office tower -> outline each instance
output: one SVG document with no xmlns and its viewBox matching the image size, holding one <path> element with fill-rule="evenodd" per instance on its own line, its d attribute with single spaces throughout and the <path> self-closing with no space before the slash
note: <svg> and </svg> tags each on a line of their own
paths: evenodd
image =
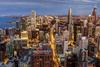
<svg viewBox="0 0 100 67">
<path fill-rule="evenodd" d="M 43 21 L 43 17 L 41 15 L 40 17 L 40 25 L 42 25 Z"/>
<path fill-rule="evenodd" d="M 6 35 L 6 29 L 4 30 L 5 29 L 0 29 L 0 36 L 2 36 Z"/>
<path fill-rule="evenodd" d="M 96 8 L 94 8 L 92 12 L 92 16 L 91 14 L 92 18 L 93 27 L 92 36 L 95 37 L 95 33 L 96 23 L 97 22 L 96 19 L 97 21 L 96 16 Z"/>
<path fill-rule="evenodd" d="M 98 24 L 96 24 L 95 32 L 95 36 L 96 38 L 99 34 L 100 36 L 100 27 L 99 22 Z"/>
<path fill-rule="evenodd" d="M 20 29 L 21 31 L 25 31 L 27 27 L 26 23 L 26 19 L 22 17 L 20 20 L 19 25 L 20 25 Z"/>
<path fill-rule="evenodd" d="M 15 49 L 21 49 L 19 48 L 29 47 L 28 42 L 28 32 L 27 31 L 23 31 L 22 33 L 21 31 L 21 38 L 14 38 L 13 44 L 14 42 Z"/>
<path fill-rule="evenodd" d="M 82 28 L 83 26 L 82 32 L 83 36 L 87 36 L 88 34 L 88 29 L 87 31 L 88 27 L 87 25 L 89 25 L 87 23 L 89 22 L 86 20 L 83 21 L 83 25 Z"/>
<path fill-rule="evenodd" d="M 78 25 L 74 23 L 74 31 L 75 29 L 74 34 L 74 41 L 78 40 L 77 39 L 77 35 L 78 33 L 77 30 L 78 32 L 77 26 Z"/>
<path fill-rule="evenodd" d="M 89 40 L 88 50 L 88 54 L 90 57 L 94 57 L 95 56 L 97 52 L 97 48 L 95 43 L 90 41 Z"/>
<path fill-rule="evenodd" d="M 9 34 L 9 29 L 5 29 L 5 33 L 7 34 L 4 34 L 8 36 Z"/>
<path fill-rule="evenodd" d="M 64 41 L 68 41 L 69 39 L 70 34 L 68 30 L 66 28 L 63 33 L 63 39 Z"/>
<path fill-rule="evenodd" d="M 88 67 L 88 50 L 85 50 L 84 48 L 80 50 L 80 52 L 79 57 L 80 55 L 79 59 L 80 63 L 79 61 L 79 67 Z"/>
<path fill-rule="evenodd" d="M 44 39 L 44 31 L 39 31 L 40 39 L 41 43 Z"/>
<path fill-rule="evenodd" d="M 92 14 L 88 16 L 88 37 L 95 37 L 95 33 L 96 23 L 96 8 L 94 8 Z"/>
<path fill-rule="evenodd" d="M 81 44 L 79 45 L 81 49 L 87 49 L 88 47 L 88 39 L 85 37 L 81 37 Z"/>
<path fill-rule="evenodd" d="M 29 42 L 33 45 L 31 46 L 38 45 L 40 35 L 38 34 L 40 34 L 38 29 L 36 29 L 31 31 L 30 30 L 29 36 L 31 41 Z M 42 35 L 42 34 L 41 33 L 41 35 Z"/>
<path fill-rule="evenodd" d="M 59 25 L 58 27 L 59 21 L 58 17 L 55 17 L 56 22 L 55 26 L 56 30 L 57 33 L 59 29 L 59 27 L 58 29 Z"/>
<path fill-rule="evenodd" d="M 97 20 L 96 15 L 96 8 L 95 6 L 92 12 L 92 15 L 91 15 L 93 19 L 91 20 L 93 20 L 93 24 L 96 24 L 96 18 Z"/>
<path fill-rule="evenodd" d="M 54 66 L 53 61 L 53 57 L 52 53 L 53 55 L 51 48 L 48 48 L 45 44 L 46 47 L 43 46 L 43 48 L 40 48 L 40 47 L 33 51 L 33 53 L 31 57 L 31 67 L 54 67 L 53 64 Z"/>
<path fill-rule="evenodd" d="M 83 21 L 79 19 L 78 20 L 74 22 L 74 41 L 76 42 L 78 37 L 78 33 L 82 33 L 82 28 L 83 24 L 82 26 L 83 22 Z"/>
<path fill-rule="evenodd" d="M 2 41 L 0 41 L 1 43 L 0 44 L 0 61 L 4 61 L 6 54 L 6 42 L 1 42 L 4 41 L 5 39 L 3 36 Z"/>
<path fill-rule="evenodd" d="M 16 31 L 16 29 L 14 28 L 9 28 L 7 29 L 6 30 L 6 35 L 9 36 L 14 36 L 14 35 Z"/>
<path fill-rule="evenodd" d="M 31 31 L 32 28 L 31 23 L 31 16 L 29 16 L 26 18 L 27 26 L 27 31 Z"/>
<path fill-rule="evenodd" d="M 67 52 L 66 52 L 65 56 L 64 67 L 79 67 L 76 65 L 78 65 L 77 61 L 78 63 L 78 59 L 77 55 L 69 51 Z"/>
<path fill-rule="evenodd" d="M 74 32 L 73 27 L 74 25 L 72 19 L 72 12 L 71 7 L 68 12 L 68 26 L 69 36 L 69 40 L 73 40 L 74 34 L 73 35 Z"/>
<path fill-rule="evenodd" d="M 97 46 L 96 44 L 97 48 L 98 53 L 100 50 L 100 36 L 99 34 L 96 38 Z"/>
<path fill-rule="evenodd" d="M 80 46 L 81 45 L 81 41 L 82 33 L 78 33 L 77 36 L 76 45 Z"/>
<path fill-rule="evenodd" d="M 43 24 L 46 25 L 48 24 L 49 20 L 49 16 L 44 16 L 44 20 Z"/>
<path fill-rule="evenodd" d="M 34 11 L 32 11 L 31 20 L 31 28 L 33 31 L 36 27 L 36 12 Z"/>
<path fill-rule="evenodd" d="M 93 33 L 93 28 L 94 24 L 92 23 L 92 19 L 91 15 L 89 15 L 88 20 L 89 21 L 88 24 L 88 36 L 91 37 Z"/>
<path fill-rule="evenodd" d="M 95 34 L 96 26 L 97 19 L 96 16 L 96 8 L 94 8 L 91 15 L 89 15 L 88 20 L 88 36 L 90 37 L 92 37 L 90 36 L 95 37 L 96 32 Z"/>
<path fill-rule="evenodd" d="M 58 32 L 60 36 L 61 34 L 61 27 L 58 27 Z"/>
<path fill-rule="evenodd" d="M 40 25 L 40 16 L 37 16 L 36 19 L 37 26 L 36 27 L 39 25 Z"/>
<path fill-rule="evenodd" d="M 14 52 L 13 46 L 13 42 L 9 41 L 11 42 L 8 42 L 6 46 L 6 50 L 8 57 L 8 58 L 13 57 L 13 50 Z"/>
<path fill-rule="evenodd" d="M 64 49 L 63 53 L 64 51 L 64 55 L 68 49 L 68 41 L 64 41 L 64 46 L 63 51 Z"/>
<path fill-rule="evenodd" d="M 18 31 L 20 28 L 20 21 L 16 21 L 16 27 Z"/>
<path fill-rule="evenodd" d="M 28 32 L 27 31 L 23 31 L 22 33 L 21 31 L 21 39 L 28 39 Z"/>
<path fill-rule="evenodd" d="M 43 17 L 41 16 L 37 16 L 36 23 L 36 27 L 37 29 L 41 29 L 43 21 Z"/>
<path fill-rule="evenodd" d="M 62 43 L 63 42 L 59 42 L 57 43 L 56 44 L 56 50 L 57 54 L 61 55 L 62 53 L 63 55 L 63 51 L 64 47 Z"/>
<path fill-rule="evenodd" d="M 64 47 L 62 39 L 61 41 L 61 36 L 58 36 L 60 35 L 56 33 L 55 36 L 55 38 L 56 42 L 55 40 L 56 44 L 56 48 L 57 54 L 63 54 L 63 49 Z"/>
</svg>

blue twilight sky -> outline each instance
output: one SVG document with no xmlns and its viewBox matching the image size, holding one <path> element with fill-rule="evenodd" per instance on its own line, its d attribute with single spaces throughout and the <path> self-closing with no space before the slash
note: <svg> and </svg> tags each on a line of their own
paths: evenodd
<svg viewBox="0 0 100 67">
<path fill-rule="evenodd" d="M 33 10 L 36 11 L 38 15 L 67 15 L 67 12 L 69 8 L 72 8 L 73 15 L 89 15 L 91 12 L 94 6 L 98 7 L 97 8 L 97 14 L 100 15 L 100 0 L 0 0 L 0 16 L 4 16 L 15 15 L 27 15 L 31 14 L 32 9 Z"/>
</svg>

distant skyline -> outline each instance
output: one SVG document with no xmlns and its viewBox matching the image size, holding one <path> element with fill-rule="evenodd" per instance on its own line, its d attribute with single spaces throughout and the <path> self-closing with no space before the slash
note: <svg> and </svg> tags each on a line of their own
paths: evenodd
<svg viewBox="0 0 100 67">
<path fill-rule="evenodd" d="M 100 0 L 0 0 L 0 16 L 18 16 L 22 15 L 20 16 L 26 15 L 30 15 L 32 11 L 32 10 L 36 11 L 38 15 L 67 15 L 68 9 L 71 8 L 72 8 L 72 14 L 75 15 L 87 15 L 91 14 L 92 10 L 94 7 L 95 5 L 97 8 L 97 15 L 100 15 Z"/>
</svg>

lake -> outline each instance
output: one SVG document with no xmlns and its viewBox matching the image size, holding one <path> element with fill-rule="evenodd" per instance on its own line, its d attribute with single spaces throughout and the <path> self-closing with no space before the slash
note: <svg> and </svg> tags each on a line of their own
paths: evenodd
<svg viewBox="0 0 100 67">
<path fill-rule="evenodd" d="M 18 20 L 18 18 L 5 17 L 0 17 L 0 28 L 4 28 L 15 27 L 17 25 L 13 24 L 8 23 L 10 22 L 13 22 Z"/>
</svg>

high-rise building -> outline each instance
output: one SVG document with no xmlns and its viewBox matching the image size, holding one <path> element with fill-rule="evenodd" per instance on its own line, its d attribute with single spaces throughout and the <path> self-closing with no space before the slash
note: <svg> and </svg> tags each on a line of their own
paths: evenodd
<svg viewBox="0 0 100 67">
<path fill-rule="evenodd" d="M 9 28 L 7 29 L 6 30 L 6 35 L 9 36 L 14 36 L 14 35 L 16 31 L 16 29 L 14 28 Z"/>
<path fill-rule="evenodd" d="M 34 11 L 32 11 L 31 20 L 31 28 L 32 30 L 35 29 L 37 24 L 36 23 L 36 12 Z"/>
<path fill-rule="evenodd" d="M 21 38 L 17 37 L 16 39 L 15 37 L 13 42 L 16 49 L 24 48 L 25 47 L 29 47 L 28 42 L 28 32 L 27 31 L 23 31 L 22 33 L 21 31 Z"/>
<path fill-rule="evenodd" d="M 100 50 L 100 36 L 97 36 L 96 38 L 97 46 L 96 44 L 97 48 L 98 53 Z"/>
<path fill-rule="evenodd" d="M 87 31 L 88 27 L 87 28 L 88 23 L 87 25 L 88 21 L 86 20 L 83 21 L 83 25 L 82 28 L 83 26 L 82 32 L 83 36 L 87 36 L 88 34 L 88 29 Z"/>
<path fill-rule="evenodd" d="M 57 33 L 55 36 L 56 44 L 56 48 L 57 54 L 63 54 L 63 51 L 64 47 L 63 43 L 61 39 L 61 35 L 60 37 Z"/>
<path fill-rule="evenodd" d="M 74 25 L 72 19 L 72 12 L 71 7 L 68 12 L 68 26 L 69 36 L 69 40 L 72 40 L 74 36 L 73 32 L 74 33 L 73 27 Z"/>
<path fill-rule="evenodd" d="M 79 45 L 81 49 L 88 49 L 88 39 L 85 37 L 81 37 L 81 45 Z"/>
<path fill-rule="evenodd" d="M 94 57 L 96 55 L 97 51 L 97 49 L 96 44 L 90 41 L 89 40 L 88 50 L 88 54 L 90 57 Z"/>
<path fill-rule="evenodd" d="M 96 15 L 96 8 L 95 6 L 92 12 L 92 15 L 91 15 L 93 18 L 93 24 L 96 24 L 96 18 L 97 20 Z"/>
<path fill-rule="evenodd" d="M 13 42 L 8 42 L 6 46 L 6 51 L 9 58 L 13 56 L 14 48 L 13 50 L 14 46 L 13 48 Z"/>
<path fill-rule="evenodd" d="M 0 29 L 0 36 L 5 35 L 6 35 L 6 30 Z"/>
<path fill-rule="evenodd" d="M 56 32 L 58 32 L 59 28 L 58 29 L 59 25 L 59 21 L 58 17 L 55 17 L 56 21 L 55 28 L 56 28 Z"/>
<path fill-rule="evenodd" d="M 20 22 L 18 21 L 16 21 L 16 27 L 18 31 L 20 28 Z"/>
<path fill-rule="evenodd" d="M 48 49 L 47 46 L 45 44 L 46 47 L 40 48 L 36 48 L 38 49 L 34 50 L 31 58 L 31 67 L 54 67 L 53 64 L 53 58 L 52 51 L 49 47 Z"/>
<path fill-rule="evenodd" d="M 76 42 L 78 37 L 78 33 L 81 33 L 82 32 L 82 28 L 80 27 L 84 26 L 82 24 L 82 20 L 78 19 L 79 20 L 75 21 L 74 26 L 74 41 Z"/>
<path fill-rule="evenodd" d="M 64 55 L 68 49 L 68 41 L 64 41 L 64 46 L 63 51 L 64 49 L 63 53 L 64 51 Z"/>
<path fill-rule="evenodd" d="M 63 39 L 64 41 L 68 41 L 69 39 L 70 34 L 68 30 L 66 28 L 63 33 Z"/>
<path fill-rule="evenodd" d="M 91 38 L 91 36 L 94 37 L 95 37 L 95 32 L 97 19 L 96 14 L 96 8 L 94 8 L 91 15 L 89 15 L 88 20 L 89 21 L 88 26 L 88 34 Z"/>
<path fill-rule="evenodd" d="M 88 67 L 88 50 L 82 49 L 81 48 L 80 53 L 79 57 L 80 55 L 79 60 L 80 61 L 79 64 L 80 62 L 79 67 Z"/>
<path fill-rule="evenodd" d="M 81 45 L 81 41 L 82 33 L 78 33 L 77 36 L 76 44 L 79 46 Z"/>
<path fill-rule="evenodd" d="M 20 20 L 19 25 L 21 26 L 19 26 L 21 31 L 25 31 L 27 27 L 26 23 L 27 25 L 26 20 L 26 19 L 22 17 Z"/>
<path fill-rule="evenodd" d="M 27 31 L 23 31 L 22 33 L 21 31 L 21 39 L 28 39 L 28 32 Z"/>
<path fill-rule="evenodd" d="M 97 19 L 96 16 L 96 8 L 94 8 L 92 14 L 92 23 L 94 24 L 93 27 L 92 36 L 95 37 L 95 31 Z"/>
<path fill-rule="evenodd" d="M 92 23 L 92 19 L 91 15 L 89 15 L 88 20 L 89 21 L 88 24 L 88 35 L 90 38 L 93 34 L 93 28 L 94 24 Z"/>
<path fill-rule="evenodd" d="M 96 38 L 99 34 L 100 36 L 100 25 L 98 24 L 96 24 L 95 32 L 95 36 Z"/>
<path fill-rule="evenodd" d="M 78 62 L 77 64 L 78 60 L 78 59 L 77 55 L 69 51 L 67 52 L 66 52 L 65 56 L 64 67 L 78 67 Z"/>
</svg>

